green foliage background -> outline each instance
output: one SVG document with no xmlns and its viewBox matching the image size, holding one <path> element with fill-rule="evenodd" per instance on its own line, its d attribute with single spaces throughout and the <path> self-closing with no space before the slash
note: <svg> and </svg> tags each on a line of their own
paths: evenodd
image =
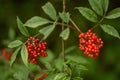
<svg viewBox="0 0 120 80">
<path fill-rule="evenodd" d="M 1 50 L 6 47 L 9 42 L 16 39 L 21 39 L 21 41 L 23 37 L 20 33 L 17 27 L 16 22 L 16 16 L 20 16 L 18 17 L 24 22 L 30 18 L 34 16 L 41 16 L 47 18 L 49 18 L 43 11 L 41 7 L 42 6 L 47 2 L 50 1 L 55 7 L 57 11 L 62 11 L 62 0 L 0 0 L 0 50 Z M 82 75 L 85 80 L 119 80 L 120 72 L 120 40 L 109 35 L 105 33 L 99 27 L 93 30 L 98 34 L 98 36 L 102 38 L 104 42 L 104 46 L 101 50 L 99 57 L 96 59 L 91 59 L 83 54 L 78 48 L 71 52 L 71 54 L 79 54 L 85 58 L 88 62 L 87 66 L 88 70 L 83 72 L 83 75 Z M 75 7 L 82 6 L 86 6 L 90 8 L 88 1 L 89 0 L 66 0 L 66 3 L 67 11 L 70 12 L 71 16 L 76 23 L 83 32 L 85 32 L 94 25 L 94 24 L 85 19 L 78 11 L 74 9 Z M 60 33 L 61 29 L 61 27 L 57 27 L 55 31 L 50 35 L 46 41 L 48 42 L 48 48 L 52 50 L 54 53 L 54 55 L 58 56 L 61 51 L 61 38 L 60 38 L 58 33 Z M 67 48 L 71 46 L 75 46 L 79 44 L 78 37 L 79 34 L 75 31 L 71 30 L 71 35 L 67 41 L 66 40 L 66 45 L 65 47 Z M 114 26 L 118 31 L 120 34 L 120 18 L 116 18 L 118 19 L 110 20 L 105 20 L 104 22 Z M 8 65 L 4 64 L 2 63 L 4 63 L 0 52 L 0 67 L 4 66 L 5 69 L 3 70 L 0 69 L 0 78 L 4 77 L 3 76 L 3 71 L 9 71 L 8 75 L 9 74 L 11 73 Z M 118 7 L 120 7 L 120 1 L 118 0 L 110 0 L 109 8 L 108 11 L 110 11 L 115 8 Z M 37 28 L 33 30 L 30 30 L 30 33 L 36 33 Z"/>
</svg>

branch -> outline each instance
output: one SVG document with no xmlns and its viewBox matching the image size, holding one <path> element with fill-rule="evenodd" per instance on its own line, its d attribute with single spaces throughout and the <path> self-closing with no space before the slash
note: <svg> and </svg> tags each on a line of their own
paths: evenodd
<svg viewBox="0 0 120 80">
<path fill-rule="evenodd" d="M 70 21 L 74 26 L 79 33 L 83 33 L 82 32 L 75 23 L 70 17 Z"/>
<path fill-rule="evenodd" d="M 63 62 L 65 62 L 65 43 L 63 39 L 62 40 L 62 54 Z M 62 13 L 65 13 L 66 6 L 65 5 L 65 0 L 63 0 L 63 9 Z M 62 32 L 64 29 L 64 22 L 62 20 Z M 64 66 L 64 73 L 66 71 Z"/>
<path fill-rule="evenodd" d="M 95 28 L 104 20 L 106 13 L 105 13 L 99 22 L 96 23 L 91 29 L 91 30 Z"/>
</svg>

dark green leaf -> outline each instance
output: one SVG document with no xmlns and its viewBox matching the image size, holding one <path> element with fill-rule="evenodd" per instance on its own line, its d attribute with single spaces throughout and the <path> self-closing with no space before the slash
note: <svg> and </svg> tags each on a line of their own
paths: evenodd
<svg viewBox="0 0 120 80">
<path fill-rule="evenodd" d="M 102 30 L 112 36 L 116 37 L 120 39 L 120 38 L 119 34 L 115 28 L 109 25 L 104 24 L 100 26 L 102 27 L 100 28 L 104 29 Z"/>
<path fill-rule="evenodd" d="M 59 13 L 60 18 L 66 23 L 68 23 L 70 19 L 70 15 L 68 11 L 67 13 Z"/>
<path fill-rule="evenodd" d="M 28 52 L 25 45 L 23 45 L 21 51 L 21 57 L 23 61 L 23 62 L 27 67 L 28 65 Z"/>
<path fill-rule="evenodd" d="M 50 25 L 39 30 L 40 33 L 44 35 L 43 39 L 45 39 L 54 31 L 55 27 L 54 23 L 53 25 Z"/>
<path fill-rule="evenodd" d="M 109 0 L 100 0 L 102 7 L 105 13 L 106 12 L 107 12 L 109 4 Z"/>
<path fill-rule="evenodd" d="M 14 53 L 13 53 L 11 58 L 10 61 L 10 66 L 12 66 L 13 62 L 14 62 L 19 51 L 21 47 L 20 47 L 16 49 Z"/>
<path fill-rule="evenodd" d="M 79 7 L 77 8 L 82 15 L 87 19 L 92 22 L 97 22 L 98 20 L 97 16 L 91 9 L 84 7 Z"/>
<path fill-rule="evenodd" d="M 27 37 L 29 36 L 28 30 L 27 29 L 23 24 L 19 18 L 17 16 L 17 22 L 18 28 L 23 35 Z"/>
<path fill-rule="evenodd" d="M 118 18 L 120 17 L 120 7 L 115 9 L 114 9 L 108 13 L 108 14 L 105 18 L 109 19 L 113 19 Z"/>
<path fill-rule="evenodd" d="M 100 1 L 96 0 L 88 0 L 92 8 L 97 14 L 102 16 L 103 14 L 102 6 L 101 5 Z"/>
<path fill-rule="evenodd" d="M 54 20 L 57 18 L 56 10 L 55 9 L 53 5 L 49 2 L 47 3 L 43 6 L 42 7 L 42 8 L 47 15 Z"/>
<path fill-rule="evenodd" d="M 17 47 L 23 44 L 23 42 L 19 40 L 14 40 L 16 41 L 11 41 L 13 42 L 9 43 L 8 47 L 11 48 Z"/>
<path fill-rule="evenodd" d="M 42 25 L 49 23 L 50 21 L 44 18 L 37 16 L 35 16 L 33 17 L 26 22 L 25 25 L 26 26 L 33 28 L 35 28 Z"/>
<path fill-rule="evenodd" d="M 67 40 L 69 37 L 70 33 L 70 29 L 68 28 L 64 30 L 60 33 L 60 38 L 61 36 L 63 40 Z"/>
</svg>

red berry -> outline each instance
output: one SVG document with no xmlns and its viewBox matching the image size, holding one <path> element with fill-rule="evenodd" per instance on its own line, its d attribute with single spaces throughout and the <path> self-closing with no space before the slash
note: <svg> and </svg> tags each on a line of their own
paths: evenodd
<svg viewBox="0 0 120 80">
<path fill-rule="evenodd" d="M 85 54 L 92 58 L 94 58 L 98 57 L 100 48 L 103 46 L 103 42 L 101 38 L 97 38 L 96 33 L 94 33 L 90 30 L 89 30 L 85 33 L 81 33 L 79 36 L 80 41 L 79 39 L 80 42 L 79 46 L 80 50 L 82 50 L 84 53 Z"/>
<path fill-rule="evenodd" d="M 46 44 L 48 43 L 44 42 L 38 43 L 41 41 L 37 38 L 31 37 L 27 39 L 29 40 L 25 41 L 27 42 L 26 45 L 28 52 L 28 60 L 29 64 L 31 62 L 34 64 L 38 63 L 37 62 L 37 58 L 41 56 L 46 57 L 47 56 L 46 49 Z"/>
</svg>

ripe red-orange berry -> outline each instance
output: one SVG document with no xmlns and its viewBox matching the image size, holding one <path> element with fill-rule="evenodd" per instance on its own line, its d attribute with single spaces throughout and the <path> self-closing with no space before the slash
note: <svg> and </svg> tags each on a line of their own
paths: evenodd
<svg viewBox="0 0 120 80">
<path fill-rule="evenodd" d="M 103 45 L 103 42 L 101 38 L 97 38 L 96 33 L 94 33 L 90 30 L 89 30 L 85 33 L 81 33 L 79 36 L 79 42 L 80 42 L 79 46 L 80 50 L 82 50 L 84 53 L 85 54 L 90 57 L 93 58 L 94 58 L 98 57 L 100 50 L 100 49 Z"/>
<path fill-rule="evenodd" d="M 9 49 L 5 48 L 2 50 L 2 55 L 5 59 L 9 61 L 13 53 L 13 52 L 7 50 Z"/>
<path fill-rule="evenodd" d="M 39 42 L 41 41 L 37 38 L 31 37 L 29 38 L 28 39 L 26 45 L 28 52 L 28 60 L 29 64 L 31 62 L 34 64 L 38 63 L 37 62 L 37 58 L 41 56 L 46 57 L 47 55 L 46 51 L 46 47 L 47 43 L 45 42 Z"/>
<path fill-rule="evenodd" d="M 48 75 L 49 74 L 44 73 L 41 77 L 36 80 L 44 80 Z"/>
</svg>

